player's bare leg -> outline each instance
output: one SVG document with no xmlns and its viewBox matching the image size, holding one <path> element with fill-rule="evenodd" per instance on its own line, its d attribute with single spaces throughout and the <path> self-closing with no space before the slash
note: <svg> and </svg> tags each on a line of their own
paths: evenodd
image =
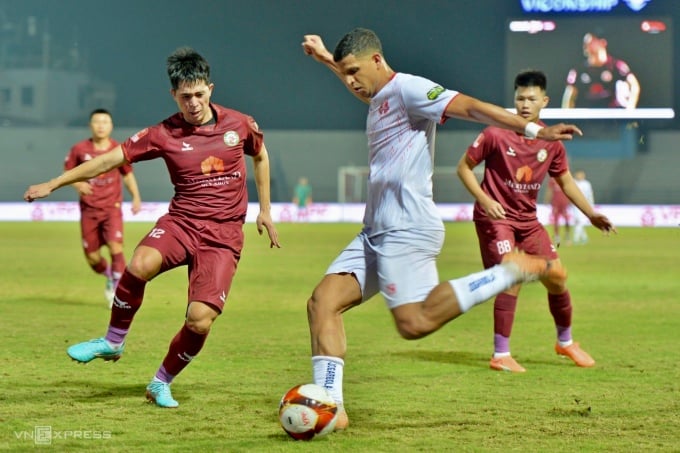
<svg viewBox="0 0 680 453">
<path fill-rule="evenodd" d="M 475 306 L 510 288 L 519 283 L 534 281 L 542 277 L 551 278 L 558 282 L 567 277 L 563 269 L 552 266 L 548 260 L 523 254 L 518 252 L 512 252 L 505 255 L 502 264 L 464 277 L 440 283 L 430 293 L 424 302 L 405 304 L 391 309 L 397 329 L 404 339 L 417 339 L 428 335 Z"/>
<path fill-rule="evenodd" d="M 347 414 L 344 408 L 342 387 L 346 339 L 342 314 L 353 307 L 361 303 L 362 298 L 360 286 L 352 274 L 329 274 L 324 277 L 314 290 L 312 296 L 308 301 L 307 308 L 311 342 L 314 383 L 325 388 L 331 393 L 339 408 L 335 430 L 345 430 L 349 424 Z"/>
</svg>

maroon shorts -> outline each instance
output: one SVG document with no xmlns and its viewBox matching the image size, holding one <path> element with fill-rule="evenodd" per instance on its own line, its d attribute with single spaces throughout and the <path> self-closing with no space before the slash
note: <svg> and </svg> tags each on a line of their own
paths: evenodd
<svg viewBox="0 0 680 453">
<path fill-rule="evenodd" d="M 517 248 L 529 254 L 542 256 L 549 259 L 557 259 L 558 255 L 555 248 L 551 242 L 549 235 L 541 223 L 537 220 L 526 222 L 517 222 L 476 220 L 475 225 L 480 247 L 481 254 L 484 267 L 488 268 L 500 263 L 503 255 Z"/>
<path fill-rule="evenodd" d="M 221 313 L 227 298 L 240 256 L 243 244 L 242 222 L 218 223 L 206 220 L 194 220 L 182 219 L 166 214 L 159 219 L 153 229 L 138 244 L 151 247 L 159 251 L 163 260 L 160 273 L 187 264 L 189 281 L 188 302 L 199 301 L 210 305 Z"/>
<path fill-rule="evenodd" d="M 92 253 L 97 251 L 104 245 L 113 242 L 123 243 L 123 217 L 121 209 L 113 207 L 106 209 L 85 209 L 81 210 L 81 220 L 80 220 L 82 244 L 86 253 Z"/>
<path fill-rule="evenodd" d="M 552 206 L 551 215 L 551 224 L 558 224 L 559 220 L 563 219 L 568 226 L 570 219 L 569 204 L 563 204 L 565 205 L 559 204 L 561 205 L 556 205 Z"/>
</svg>

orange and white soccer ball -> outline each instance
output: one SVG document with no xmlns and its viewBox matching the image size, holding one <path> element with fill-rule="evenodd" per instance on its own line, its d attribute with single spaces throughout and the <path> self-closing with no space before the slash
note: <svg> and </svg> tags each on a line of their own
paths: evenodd
<svg viewBox="0 0 680 453">
<path fill-rule="evenodd" d="M 294 440 L 310 440 L 314 438 L 323 436 L 333 431 L 337 420 L 338 409 L 336 403 L 326 389 L 316 384 L 299 384 L 287 391 L 281 399 L 279 406 L 279 420 L 282 427 Z"/>
</svg>

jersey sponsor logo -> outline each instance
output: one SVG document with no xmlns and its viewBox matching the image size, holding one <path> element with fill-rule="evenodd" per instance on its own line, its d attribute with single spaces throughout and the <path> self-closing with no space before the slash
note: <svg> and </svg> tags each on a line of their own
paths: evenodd
<svg viewBox="0 0 680 453">
<path fill-rule="evenodd" d="M 541 186 L 541 182 L 532 182 L 533 175 L 533 171 L 530 167 L 525 165 L 516 170 L 515 177 L 516 181 L 508 180 L 505 181 L 505 185 L 517 193 L 528 193 L 528 192 L 540 190 Z"/>
<path fill-rule="evenodd" d="M 224 173 L 224 164 L 223 160 L 213 156 L 209 156 L 209 157 L 201 162 L 201 170 L 203 174 L 208 175 L 212 174 L 213 172 L 220 173 Z"/>
<path fill-rule="evenodd" d="M 148 128 L 145 128 L 135 134 L 131 137 L 132 142 L 136 143 L 138 141 L 143 137 L 148 134 Z"/>
<path fill-rule="evenodd" d="M 430 100 L 434 100 L 438 98 L 445 90 L 442 86 L 438 85 L 429 90 L 427 93 L 427 98 Z"/>
<path fill-rule="evenodd" d="M 240 139 L 239 134 L 235 131 L 232 130 L 225 133 L 223 139 L 225 144 L 230 147 L 235 146 L 239 143 Z"/>
<path fill-rule="evenodd" d="M 532 179 L 533 174 L 533 170 L 528 166 L 524 166 L 520 167 L 517 171 L 515 175 L 516 180 L 519 182 L 530 182 Z"/>
<path fill-rule="evenodd" d="M 539 162 L 543 162 L 547 159 L 548 155 L 548 154 L 547 150 L 543 148 L 537 153 L 537 159 Z"/>
<path fill-rule="evenodd" d="M 508 147 L 508 151 L 507 149 L 506 154 L 509 156 L 516 157 L 517 155 L 516 151 L 511 147 Z"/>
<path fill-rule="evenodd" d="M 506 186 L 513 190 L 514 192 L 521 193 L 528 193 L 532 191 L 538 191 L 541 187 L 541 183 L 521 183 L 509 180 L 505 181 Z"/>
<path fill-rule="evenodd" d="M 194 149 L 192 145 L 183 141 L 182 142 L 182 146 L 181 151 L 193 151 Z"/>
</svg>

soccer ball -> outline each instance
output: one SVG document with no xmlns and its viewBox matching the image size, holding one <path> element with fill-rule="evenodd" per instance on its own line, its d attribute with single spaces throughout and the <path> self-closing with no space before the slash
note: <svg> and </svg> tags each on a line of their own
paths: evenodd
<svg viewBox="0 0 680 453">
<path fill-rule="evenodd" d="M 287 391 L 281 399 L 279 406 L 279 420 L 282 427 L 294 440 L 310 440 L 314 438 L 323 436 L 333 431 L 337 420 L 337 405 L 326 389 L 316 384 L 299 384 Z"/>
</svg>

